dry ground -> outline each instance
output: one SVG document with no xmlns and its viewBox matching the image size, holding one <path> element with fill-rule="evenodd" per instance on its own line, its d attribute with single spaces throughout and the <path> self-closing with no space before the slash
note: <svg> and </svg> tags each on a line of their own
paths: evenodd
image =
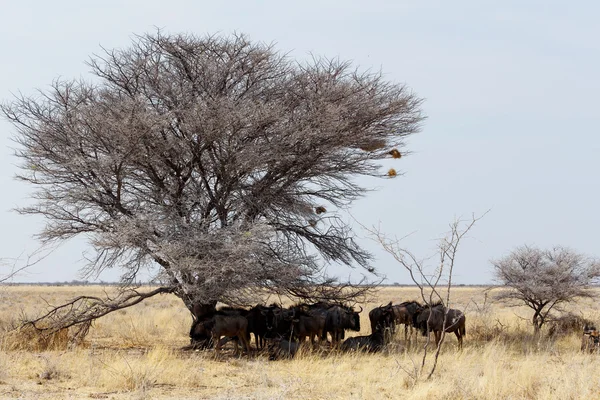
<svg viewBox="0 0 600 400">
<path fill-rule="evenodd" d="M 158 296 L 132 308 L 116 312 L 96 322 L 82 347 L 72 350 L 37 352 L 10 350 L 10 337 L 0 334 L 0 399 L 80 399 L 93 398 L 116 399 L 229 399 L 233 398 L 262 399 L 360 399 L 402 398 L 411 399 L 572 399 L 597 398 L 600 394 L 600 356 L 579 353 L 580 335 L 573 334 L 551 342 L 546 337 L 535 339 L 530 336 L 526 309 L 505 307 L 485 301 L 482 288 L 455 288 L 454 306 L 467 311 L 467 334 L 463 351 L 457 349 L 455 336 L 449 336 L 440 357 L 438 369 L 431 380 L 414 380 L 416 369 L 420 363 L 424 338 L 420 337 L 417 346 L 407 346 L 401 333 L 397 334 L 388 351 L 379 355 L 329 354 L 325 349 L 319 353 L 307 352 L 290 361 L 269 361 L 265 355 L 239 358 L 227 355 L 216 361 L 212 352 L 180 351 L 189 341 L 187 334 L 192 319 L 180 300 L 170 295 Z M 23 315 L 33 316 L 48 304 L 55 304 L 79 294 L 103 291 L 98 287 L 21 287 L 0 287 L 0 332 Z M 361 318 L 362 334 L 369 334 L 368 312 L 372 307 L 390 301 L 398 302 L 418 298 L 416 290 L 409 288 L 382 288 L 374 302 L 366 305 Z M 592 302 L 583 302 L 571 308 L 600 323 L 600 307 Z"/>
</svg>

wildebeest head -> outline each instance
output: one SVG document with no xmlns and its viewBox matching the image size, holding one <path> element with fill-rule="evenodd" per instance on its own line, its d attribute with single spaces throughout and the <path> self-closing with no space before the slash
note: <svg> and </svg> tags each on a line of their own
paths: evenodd
<svg viewBox="0 0 600 400">
<path fill-rule="evenodd" d="M 360 315 L 359 315 L 363 310 L 361 306 L 358 307 L 360 307 L 360 311 L 354 311 L 353 307 L 348 307 L 348 310 L 351 314 L 351 319 L 352 321 L 350 329 L 354 330 L 355 331 L 360 331 Z"/>
<path fill-rule="evenodd" d="M 388 305 L 381 307 L 381 316 L 379 320 L 380 329 L 384 329 L 392 327 L 394 319 L 394 313 L 392 303 L 391 301 Z"/>
<path fill-rule="evenodd" d="M 426 308 L 418 303 L 416 303 L 415 307 L 414 305 L 414 310 L 412 314 L 412 323 L 413 327 L 418 328 L 419 328 L 418 319 L 420 315 L 425 309 Z"/>
<path fill-rule="evenodd" d="M 383 305 L 375 308 L 369 312 L 369 317 L 371 324 L 372 331 L 375 332 L 375 330 L 382 330 L 386 328 L 392 328 L 394 321 L 394 313 L 392 303 L 391 301 L 390 303 L 384 306 Z"/>
<path fill-rule="evenodd" d="M 331 311 L 339 313 L 340 323 L 339 328 L 345 329 L 349 329 L 355 331 L 360 331 L 360 313 L 363 309 L 359 305 L 360 311 L 354 311 L 353 307 L 342 305 L 334 306 L 330 308 Z"/>
<path fill-rule="evenodd" d="M 189 336 L 191 345 L 196 348 L 200 348 L 202 349 L 210 346 L 211 340 L 211 331 L 214 325 L 214 319 L 196 319 L 193 323 L 190 330 Z"/>
<path fill-rule="evenodd" d="M 266 329 L 271 335 L 276 334 L 282 334 L 286 332 L 290 328 L 292 320 L 294 316 L 294 311 L 285 309 L 278 305 L 274 304 L 260 312 L 265 317 Z"/>
</svg>

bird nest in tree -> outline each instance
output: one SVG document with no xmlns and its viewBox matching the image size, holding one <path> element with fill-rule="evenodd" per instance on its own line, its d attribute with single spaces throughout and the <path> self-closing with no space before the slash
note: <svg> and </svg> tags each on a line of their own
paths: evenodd
<svg viewBox="0 0 600 400">
<path fill-rule="evenodd" d="M 316 214 L 321 214 L 326 212 L 326 208 L 322 206 L 318 206 L 320 207 L 316 207 L 315 210 Z"/>
<path fill-rule="evenodd" d="M 398 159 L 402 157 L 402 155 L 397 149 L 393 149 L 387 154 L 390 154 L 394 159 Z"/>
</svg>

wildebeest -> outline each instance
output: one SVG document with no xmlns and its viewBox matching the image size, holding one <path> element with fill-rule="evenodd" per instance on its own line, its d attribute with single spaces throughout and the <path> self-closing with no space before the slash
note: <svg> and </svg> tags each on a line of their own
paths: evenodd
<svg viewBox="0 0 600 400">
<path fill-rule="evenodd" d="M 221 346 L 220 338 L 224 336 L 229 337 L 236 337 L 236 354 L 238 350 L 238 340 L 242 342 L 243 349 L 249 354 L 250 350 L 247 334 L 248 322 L 245 316 L 228 310 L 224 311 L 216 311 L 210 318 L 194 321 L 190 333 L 191 340 L 199 342 L 205 340 L 209 336 L 215 345 L 215 351 L 218 356 Z"/>
<path fill-rule="evenodd" d="M 317 309 L 305 311 L 301 308 L 297 307 L 292 309 L 293 314 L 292 325 L 292 335 L 298 339 L 303 344 L 308 336 L 311 342 L 314 348 L 315 342 L 315 338 L 321 338 L 325 327 L 326 315 L 327 314 Z"/>
<path fill-rule="evenodd" d="M 257 349 L 263 348 L 265 344 L 266 338 L 268 336 L 267 321 L 267 315 L 269 310 L 273 310 L 277 308 L 277 306 L 273 304 L 270 306 L 258 305 L 252 308 L 247 312 L 246 317 L 248 321 L 248 335 L 254 334 Z"/>
<path fill-rule="evenodd" d="M 352 351 L 379 352 L 387 343 L 392 330 L 389 327 L 385 328 L 378 324 L 371 335 L 363 336 L 358 336 L 349 338 L 344 341 L 341 346 L 341 351 Z"/>
<path fill-rule="evenodd" d="M 280 305 L 274 304 L 263 310 L 262 314 L 265 318 L 266 328 L 265 338 L 289 337 L 291 331 L 294 314 L 293 310 L 289 310 L 281 307 Z"/>
<path fill-rule="evenodd" d="M 271 340 L 271 342 L 268 347 L 269 356 L 269 360 L 276 360 L 282 358 L 293 358 L 299 349 L 300 343 L 295 341 L 291 341 L 281 338 L 276 338 Z"/>
<path fill-rule="evenodd" d="M 462 311 L 454 309 L 446 309 L 441 303 L 437 303 L 430 306 L 426 306 L 420 311 L 415 314 L 414 319 L 414 325 L 422 332 L 423 336 L 427 336 L 429 332 L 434 332 L 436 343 L 438 345 L 440 344 L 443 329 L 447 333 L 455 333 L 458 340 L 459 348 L 462 348 L 463 337 L 466 333 L 465 323 L 466 319 Z"/>
<path fill-rule="evenodd" d="M 360 311 L 356 311 L 351 307 L 340 305 L 333 305 L 326 309 L 325 322 L 322 338 L 326 339 L 327 332 L 331 335 L 333 346 L 337 345 L 345 336 L 345 330 L 347 329 L 355 331 L 360 331 L 360 318 L 359 313 L 363 311 L 361 306 Z"/>
<path fill-rule="evenodd" d="M 394 332 L 394 315 L 392 305 L 392 301 L 390 303 L 384 306 L 377 307 L 373 309 L 369 312 L 369 317 L 371 325 L 371 330 L 374 334 L 379 324 L 383 328 L 387 328 L 391 329 L 392 333 Z"/>
<path fill-rule="evenodd" d="M 392 308 L 394 316 L 394 323 L 399 325 L 400 324 L 404 324 L 405 340 L 409 339 L 408 331 L 410 327 L 410 336 L 412 336 L 413 328 L 413 319 L 414 315 L 422 309 L 422 305 L 416 301 L 407 301 L 396 305 L 393 305 Z"/>
<path fill-rule="evenodd" d="M 212 342 L 211 335 L 209 331 L 202 328 L 197 328 L 200 323 L 207 321 L 211 318 L 204 317 L 203 319 L 196 319 L 192 324 L 189 334 L 190 340 L 190 344 L 191 348 L 196 349 L 205 349 L 211 346 Z"/>
<path fill-rule="evenodd" d="M 582 338 L 581 351 L 591 353 L 600 351 L 600 333 L 595 326 L 591 326 L 585 325 Z"/>
</svg>

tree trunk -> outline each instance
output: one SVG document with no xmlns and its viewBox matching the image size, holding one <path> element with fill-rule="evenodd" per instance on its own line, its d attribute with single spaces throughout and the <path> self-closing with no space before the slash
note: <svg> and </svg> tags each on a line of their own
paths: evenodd
<svg viewBox="0 0 600 400">
<path fill-rule="evenodd" d="M 544 322 L 544 319 L 541 313 L 541 309 L 536 309 L 533 317 L 532 321 L 534 328 L 534 335 L 537 336 L 540 334 L 541 328 Z"/>
</svg>

